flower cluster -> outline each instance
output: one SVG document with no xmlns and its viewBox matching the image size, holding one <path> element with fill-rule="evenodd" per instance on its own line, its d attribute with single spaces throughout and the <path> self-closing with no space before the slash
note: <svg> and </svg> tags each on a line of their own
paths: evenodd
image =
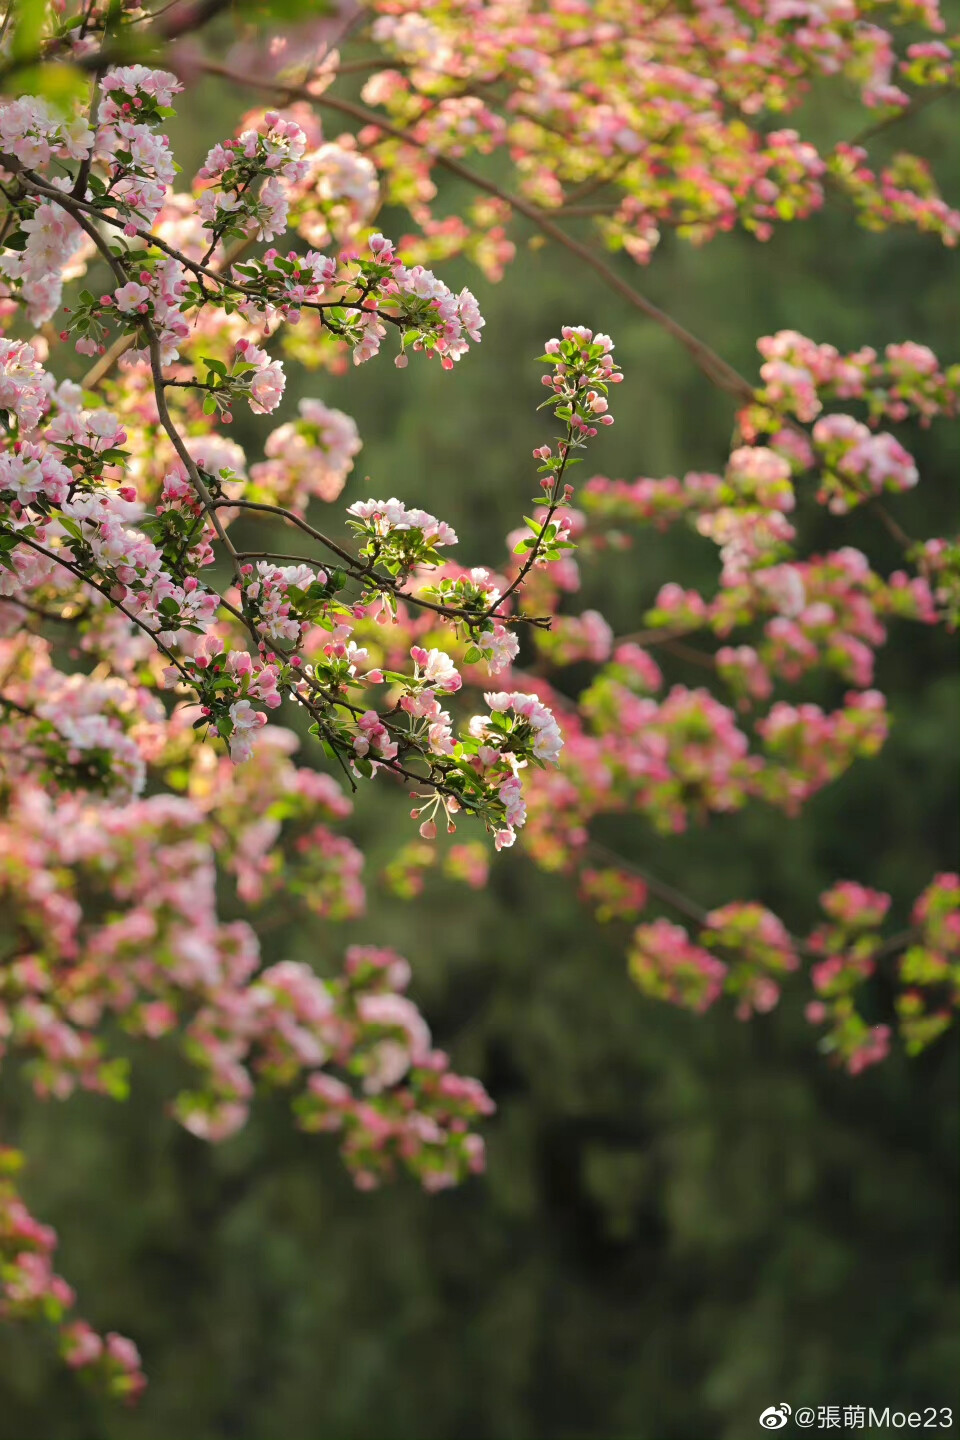
<svg viewBox="0 0 960 1440">
<path fill-rule="evenodd" d="M 61 1354 L 69 1367 L 93 1378 L 111 1395 L 129 1403 L 136 1400 L 146 1385 L 137 1348 L 131 1340 L 114 1332 L 101 1336 L 85 1320 L 68 1318 L 76 1300 L 72 1288 L 51 1268 L 58 1239 L 55 1231 L 32 1215 L 18 1193 L 14 1177 L 22 1166 L 24 1157 L 17 1151 L 3 1146 L 0 1150 L 0 1312 L 7 1321 L 33 1320 L 51 1325 L 57 1332 Z"/>
<path fill-rule="evenodd" d="M 665 583 L 642 618 L 648 630 L 618 641 L 602 614 L 561 614 L 564 599 L 580 582 L 564 556 L 543 567 L 520 604 L 552 614 L 552 629 L 532 632 L 541 662 L 553 667 L 589 663 L 596 671 L 575 702 L 561 701 L 567 743 L 558 774 L 535 777 L 527 792 L 527 847 L 544 869 L 578 869 L 583 899 L 605 919 L 633 919 L 645 898 L 626 868 L 593 868 L 593 823 L 603 815 L 631 810 L 668 832 L 683 829 L 690 819 L 764 800 L 795 814 L 815 792 L 884 745 L 889 724 L 883 695 L 875 687 L 875 656 L 894 620 L 933 625 L 956 615 L 954 545 L 941 539 L 905 546 L 904 559 L 915 567 L 880 576 L 863 552 L 850 546 L 798 559 L 793 513 L 814 499 L 836 515 L 884 491 L 894 495 L 918 483 L 913 457 L 878 422 L 955 414 L 958 375 L 923 346 L 907 343 L 848 355 L 789 331 L 760 341 L 763 386 L 740 414 L 740 437 L 723 472 L 627 482 L 595 477 L 585 486 L 576 537 L 587 555 L 625 548 L 625 524 L 665 526 L 684 520 L 719 547 L 722 567 L 715 595 Z M 802 955 L 814 954 L 812 1016 L 828 1027 L 823 1047 L 855 1072 L 886 1054 L 893 1029 L 886 1019 L 868 1025 L 850 997 L 871 975 L 885 909 L 854 885 L 840 885 L 824 901 L 837 925 L 860 927 L 833 937 L 834 950 L 825 958 L 820 930 L 807 943 L 791 938 L 778 918 L 760 906 L 735 902 L 706 916 L 697 943 L 665 921 L 642 927 L 630 951 L 632 974 L 647 992 L 693 1006 L 726 990 L 741 1017 L 771 1009 Z M 902 945 L 905 981 L 896 1006 L 905 1042 L 914 1052 L 945 1029 L 954 1003 L 950 965 L 931 944 Z M 705 688 L 676 683 L 661 700 L 664 665 L 711 669 L 748 723 Z M 853 687 L 834 709 L 780 691 L 825 671 Z M 863 420 L 824 407 L 862 405 Z M 542 681 L 538 691 L 553 704 L 561 699 Z M 714 951 L 724 973 L 702 961 Z M 707 645 L 690 644 L 700 631 Z"/>
<path fill-rule="evenodd" d="M 945 873 L 936 876 L 914 905 L 911 919 L 919 932 L 918 942 L 909 946 L 899 961 L 899 979 L 904 987 L 897 999 L 899 1027 L 909 1054 L 919 1053 L 948 1028 L 960 1003 L 960 875 Z"/>
<path fill-rule="evenodd" d="M 287 229 L 288 201 L 286 182 L 297 183 L 307 171 L 303 158 L 308 139 L 299 125 L 273 110 L 265 115 L 262 130 L 248 130 L 211 148 L 196 178 L 200 188 L 199 213 L 214 245 L 223 238 L 252 236 L 269 242 Z"/>
<path fill-rule="evenodd" d="M 351 417 L 317 399 L 306 398 L 299 401 L 299 420 L 282 424 L 268 436 L 264 446 L 266 460 L 251 467 L 251 478 L 256 488 L 251 495 L 302 513 L 313 497 L 330 503 L 339 497 L 362 444 L 355 423 Z"/>
<path fill-rule="evenodd" d="M 830 921 L 814 930 L 809 943 L 819 958 L 811 969 L 811 979 L 817 998 L 807 1003 L 806 1016 L 811 1023 L 828 1025 L 820 1043 L 825 1052 L 836 1054 L 853 1075 L 886 1058 L 892 1031 L 888 1024 L 868 1024 L 856 1008 L 855 995 L 865 980 L 873 974 L 880 941 L 876 931 L 890 906 L 890 896 L 851 882 L 840 882 L 821 896 L 821 904 Z"/>
<path fill-rule="evenodd" d="M 960 238 L 960 212 L 949 206 L 939 193 L 929 166 L 921 157 L 902 152 L 897 154 L 890 165 L 883 167 L 878 176 L 868 162 L 868 152 L 861 146 L 839 143 L 829 161 L 831 178 L 849 195 L 861 218 L 861 223 L 872 229 L 881 229 L 900 224 L 914 225 L 920 230 L 938 235 L 945 246 L 955 246 Z"/>
<path fill-rule="evenodd" d="M 928 347 L 911 342 L 887 345 L 882 357 L 870 346 L 844 356 L 833 345 L 819 344 L 792 330 L 759 339 L 758 348 L 765 361 L 759 372 L 764 383 L 758 397 L 763 404 L 809 423 L 818 417 L 825 402 L 863 401 L 872 423 L 884 417 L 901 422 L 913 414 L 926 423 L 938 414 L 956 415 L 960 393 L 960 369 L 955 365 L 942 370 L 936 356 Z"/>
<path fill-rule="evenodd" d="M 690 941 L 688 933 L 682 926 L 661 919 L 638 927 L 633 933 L 628 955 L 631 976 L 645 994 L 700 1013 L 708 1009 L 722 993 L 727 971 L 726 965 L 707 950 Z"/>
<path fill-rule="evenodd" d="M 580 886 L 581 896 L 593 909 L 597 920 L 601 923 L 608 923 L 613 919 L 633 920 L 646 908 L 649 890 L 641 877 L 614 865 L 603 869 L 584 868 L 580 874 Z"/>
<path fill-rule="evenodd" d="M 436 547 L 456 544 L 459 538 L 451 526 L 422 510 L 408 507 L 395 498 L 385 501 L 371 500 L 354 502 L 346 511 L 352 518 L 350 524 L 364 542 L 360 552 L 364 558 L 382 563 L 391 574 L 406 577 L 416 568 L 441 564 Z"/>
<path fill-rule="evenodd" d="M 766 1013 L 778 1003 L 780 992 L 778 981 L 787 973 L 797 969 L 799 964 L 794 942 L 777 916 L 760 904 L 735 902 L 709 912 L 702 938 L 712 948 L 720 948 L 733 957 L 724 988 L 739 999 L 736 1010 L 739 1019 L 748 1019 L 753 1012 Z"/>
<path fill-rule="evenodd" d="M 626 13 L 617 0 L 601 0 L 576 10 L 576 40 L 552 12 L 524 3 L 508 11 L 476 12 L 442 0 L 425 11 L 419 0 L 377 0 L 371 37 L 387 53 L 362 90 L 370 121 L 363 135 L 388 195 L 411 210 L 427 253 L 446 254 L 453 245 L 491 270 L 513 257 L 494 231 L 485 203 L 435 218 L 436 168 L 449 158 L 467 168 L 474 156 L 499 151 L 511 168 L 510 190 L 544 214 L 562 216 L 566 206 L 590 216 L 602 243 L 646 265 L 666 230 L 699 245 L 738 225 L 765 241 L 779 225 L 805 219 L 825 205 L 834 186 L 852 196 L 860 222 L 872 230 L 895 224 L 915 225 L 953 243 L 959 222 L 913 157 L 899 158 L 877 176 L 859 147 L 840 145 L 822 150 L 789 122 L 818 77 L 843 77 L 857 87 L 864 105 L 904 114 L 927 88 L 954 83 L 954 46 L 926 38 L 898 49 L 894 30 L 858 0 L 828 9 L 805 3 L 774 3 L 744 19 L 721 6 L 667 19 L 650 6 Z M 938 36 L 945 28 L 936 3 L 911 8 L 910 18 Z M 596 203 L 577 206 L 582 193 Z M 384 111 L 390 128 L 376 125 Z"/>
<path fill-rule="evenodd" d="M 307 965 L 285 963 L 261 971 L 255 936 L 246 924 L 218 920 L 213 839 L 224 824 L 230 837 L 225 859 L 234 866 L 247 897 L 262 895 L 271 872 L 270 853 L 278 838 L 276 781 L 287 778 L 289 818 L 309 819 L 318 807 L 343 814 L 342 799 L 311 772 L 296 773 L 278 754 L 264 785 L 256 765 L 236 788 L 229 776 L 206 777 L 202 789 L 213 806 L 213 828 L 196 801 L 163 795 L 91 814 L 72 799 L 54 804 L 39 791 L 27 788 L 0 836 L 0 884 L 7 902 L 15 905 L 23 947 L 5 968 L 0 994 L 0 1034 L 29 1060 L 28 1071 L 38 1092 L 66 1096 L 75 1085 L 122 1096 L 127 1062 L 109 1055 L 96 1033 L 103 1015 L 115 1015 L 130 1033 L 150 1040 L 176 1032 L 197 1076 L 197 1085 L 176 1098 L 175 1112 L 191 1132 L 216 1141 L 244 1123 L 257 1076 L 286 1088 L 301 1086 L 323 1069 L 325 1082 L 346 1088 L 351 1077 L 362 1079 L 358 1124 L 370 1128 L 370 1113 L 399 1105 L 409 1134 L 398 1158 L 427 1184 L 436 1185 L 438 1169 L 455 1178 L 481 1163 L 478 1142 L 469 1138 L 469 1122 L 490 1109 L 480 1087 L 450 1074 L 448 1062 L 429 1049 L 427 1028 L 412 1004 L 398 995 L 410 978 L 405 961 L 365 968 L 351 951 L 342 981 L 323 982 Z M 77 898 L 94 875 L 124 907 L 97 921 L 83 913 Z M 390 1005 L 368 1003 L 368 992 L 389 992 Z M 427 1069 L 435 1079 L 403 1080 L 410 1069 Z M 311 849 L 318 843 L 316 826 L 300 833 Z M 302 884 L 313 881 L 309 864 Z"/>
<path fill-rule="evenodd" d="M 356 946 L 348 949 L 342 982 L 332 989 L 328 1015 L 316 1016 L 333 1031 L 335 1046 L 350 1045 L 352 1073 L 360 1079 L 361 1096 L 328 1074 L 315 1073 L 296 1107 L 300 1124 L 309 1131 L 335 1131 L 342 1135 L 342 1153 L 359 1188 L 368 1189 L 380 1183 L 399 1163 L 414 1172 L 428 1191 L 443 1189 L 484 1167 L 483 1141 L 468 1129 L 473 1120 L 492 1113 L 493 1105 L 479 1082 L 455 1075 L 450 1069 L 448 1055 L 432 1048 L 429 1031 L 418 1011 L 403 994 L 411 976 L 407 962 L 391 950 Z M 284 973 L 281 995 L 295 996 L 295 976 Z M 264 975 L 264 984 L 276 993 L 281 966 Z"/>
<path fill-rule="evenodd" d="M 92 170 L 88 182 L 91 195 L 113 214 L 126 221 L 125 232 L 132 235 L 140 224 L 149 227 L 158 216 L 176 172 L 168 140 L 156 129 L 172 112 L 171 101 L 183 88 L 177 77 L 167 72 L 134 65 L 109 70 L 100 81 L 101 112 L 94 145 L 94 156 L 105 172 L 102 177 Z"/>
</svg>

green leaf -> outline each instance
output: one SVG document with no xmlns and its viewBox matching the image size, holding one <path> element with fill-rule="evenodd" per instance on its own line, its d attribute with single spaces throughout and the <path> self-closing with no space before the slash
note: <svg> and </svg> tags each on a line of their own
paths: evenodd
<svg viewBox="0 0 960 1440">
<path fill-rule="evenodd" d="M 47 12 L 47 0 L 18 0 L 16 7 L 17 13 L 12 48 L 14 58 L 19 61 L 36 57 L 41 43 Z"/>
<path fill-rule="evenodd" d="M 82 533 L 79 525 L 72 519 L 63 515 L 59 512 L 53 512 L 55 518 L 58 519 L 63 529 L 74 538 L 78 540 L 82 540 Z"/>
</svg>

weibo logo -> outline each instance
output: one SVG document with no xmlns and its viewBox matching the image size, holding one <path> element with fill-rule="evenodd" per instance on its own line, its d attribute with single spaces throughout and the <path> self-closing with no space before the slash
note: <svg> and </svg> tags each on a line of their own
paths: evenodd
<svg viewBox="0 0 960 1440">
<path fill-rule="evenodd" d="M 791 1406 L 783 1402 L 777 1405 L 770 1406 L 762 1412 L 759 1418 L 759 1423 L 764 1429 L 771 1430 L 783 1428 L 788 1422 L 791 1412 Z"/>
</svg>

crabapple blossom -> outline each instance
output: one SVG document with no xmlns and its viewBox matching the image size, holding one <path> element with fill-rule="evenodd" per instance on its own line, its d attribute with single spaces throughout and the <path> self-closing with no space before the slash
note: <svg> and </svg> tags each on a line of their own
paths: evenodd
<svg viewBox="0 0 960 1440">
<path fill-rule="evenodd" d="M 138 1350 L 131 1340 L 112 1332 L 102 1337 L 83 1319 L 68 1317 L 76 1301 L 72 1288 L 51 1269 L 58 1236 L 51 1227 L 35 1219 L 20 1197 L 14 1178 L 24 1162 L 20 1152 L 6 1147 L 0 1149 L 0 1258 L 2 1265 L 0 1292 L 6 1320 L 33 1319 L 56 1330 L 62 1356 L 69 1367 L 95 1377 L 113 1397 L 134 1402 L 146 1385 Z"/>
<path fill-rule="evenodd" d="M 302 512 L 313 497 L 329 502 L 336 500 L 341 492 L 362 444 L 355 423 L 350 416 L 326 406 L 321 400 L 305 398 L 299 401 L 300 420 L 285 423 L 267 437 L 264 448 L 267 459 L 251 467 L 251 479 L 271 502 L 285 505 Z"/>
<path fill-rule="evenodd" d="M 633 934 L 629 957 L 631 976 L 646 993 L 699 1012 L 709 1009 L 721 992 L 727 967 L 704 949 L 692 943 L 683 927 L 660 919 L 649 924 L 637 927 Z"/>
</svg>

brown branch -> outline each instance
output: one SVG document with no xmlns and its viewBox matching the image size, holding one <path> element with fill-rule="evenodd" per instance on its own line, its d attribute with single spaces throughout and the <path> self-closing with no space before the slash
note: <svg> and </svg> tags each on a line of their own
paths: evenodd
<svg viewBox="0 0 960 1440">
<path fill-rule="evenodd" d="M 614 644 L 633 643 L 643 646 L 647 646 L 665 644 L 679 640 L 689 635 L 698 633 L 697 629 L 687 628 L 672 630 L 665 627 L 654 627 L 648 629 L 632 632 L 616 637 Z"/>
<path fill-rule="evenodd" d="M 69 616 L 53 611 L 48 611 L 42 607 L 12 596 L 0 596 L 0 603 L 12 604 L 41 620 L 69 624 L 77 623 L 81 616 Z"/>
<path fill-rule="evenodd" d="M 555 475 L 553 489 L 553 496 L 536 540 L 514 579 L 494 604 L 489 607 L 487 614 L 488 618 L 504 619 L 502 615 L 498 614 L 498 607 L 521 587 L 526 577 L 534 566 L 544 543 L 544 535 L 562 501 L 561 486 L 568 462 L 574 439 L 573 424 L 568 421 L 566 435 L 561 444 L 563 454 L 561 464 Z"/>
<path fill-rule="evenodd" d="M 56 551 L 47 548 L 25 534 L 19 534 L 17 543 L 26 545 L 60 566 L 82 582 L 98 592 L 148 636 L 184 677 L 192 687 L 193 682 L 177 657 L 161 640 L 158 633 L 152 630 L 120 601 L 114 598 L 105 584 L 88 575 L 75 563 Z"/>
<path fill-rule="evenodd" d="M 235 548 L 229 538 L 216 511 L 214 500 L 170 415 L 164 393 L 164 381 L 159 336 L 151 321 L 145 318 L 143 324 L 148 337 L 151 369 L 157 408 L 161 424 L 169 437 L 220 539 L 231 558 L 238 584 L 240 580 L 240 565 Z"/>
<path fill-rule="evenodd" d="M 412 147 L 426 151 L 437 165 L 477 188 L 500 199 L 526 218 L 544 234 L 584 262 L 623 300 L 665 330 L 685 348 L 708 379 L 741 402 L 753 401 L 754 393 L 747 380 L 721 357 L 671 316 L 630 286 L 589 246 L 570 235 L 552 220 L 547 212 L 471 170 L 458 160 L 437 151 L 410 131 L 393 125 L 375 112 L 353 102 L 329 94 L 315 95 L 306 87 L 285 85 L 242 75 L 214 62 L 204 62 L 204 71 L 238 84 L 284 96 L 288 100 L 301 99 L 319 107 L 337 111 L 365 125 L 370 125 Z"/>
<path fill-rule="evenodd" d="M 635 863 L 627 860 L 601 843 L 591 839 L 587 847 L 588 852 L 602 863 L 624 870 L 640 879 L 651 894 L 701 928 L 709 928 L 709 912 L 690 897 Z M 889 958 L 897 954 L 920 937 L 922 931 L 913 926 L 897 932 L 882 943 L 869 957 L 875 962 Z M 787 932 L 791 945 L 799 956 L 816 961 L 823 958 L 823 951 Z"/>
<path fill-rule="evenodd" d="M 875 962 L 889 957 L 896 954 L 921 937 L 922 932 L 918 927 L 912 926 L 895 934 L 885 941 L 870 957 Z"/>
<path fill-rule="evenodd" d="M 715 656 L 709 653 L 684 644 L 676 640 L 669 640 L 664 643 L 665 650 L 679 658 L 707 669 L 714 670 L 716 666 Z"/>
<path fill-rule="evenodd" d="M 110 372 L 123 354 L 134 346 L 137 338 L 131 333 L 123 333 L 116 338 L 112 344 L 83 377 L 81 384 L 84 390 L 94 390 Z"/>
<path fill-rule="evenodd" d="M 876 514 L 893 539 L 905 550 L 911 548 L 915 543 L 878 500 L 873 500 L 869 506 Z"/>
<path fill-rule="evenodd" d="M 290 563 L 302 564 L 313 567 L 322 568 L 321 561 L 311 557 L 280 552 L 258 551 L 244 551 L 238 551 L 239 557 L 244 560 L 253 559 L 260 559 Z"/>
<path fill-rule="evenodd" d="M 860 131 L 847 143 L 856 146 L 860 146 L 893 126 L 913 118 L 944 97 L 958 93 L 955 86 L 944 86 L 932 88 L 914 97 L 908 106 L 865 127 Z"/>
<path fill-rule="evenodd" d="M 9 709 L 26 718 L 37 719 L 36 712 L 32 708 L 25 706 L 14 700 L 5 694 L 0 693 L 0 705 Z"/>
<path fill-rule="evenodd" d="M 460 607 L 444 606 L 403 590 L 400 583 L 392 577 L 378 574 L 372 565 L 364 566 L 359 564 L 355 556 L 295 513 L 280 506 L 240 499 L 226 499 L 213 502 L 215 510 L 236 508 L 272 514 L 292 524 L 327 548 L 346 564 L 352 577 L 359 580 L 371 582 L 382 589 L 388 589 L 400 599 L 448 618 L 455 618 L 475 623 L 487 618 L 486 614 L 472 611 Z M 544 629 L 549 626 L 550 617 L 509 616 L 510 623 L 521 623 Z"/>
<path fill-rule="evenodd" d="M 694 923 L 704 928 L 708 922 L 708 913 L 703 907 L 668 883 L 653 875 L 645 869 L 625 859 L 601 843 L 591 839 L 587 847 L 590 853 L 602 863 L 619 868 L 634 875 L 643 882 L 649 892 Z"/>
</svg>

